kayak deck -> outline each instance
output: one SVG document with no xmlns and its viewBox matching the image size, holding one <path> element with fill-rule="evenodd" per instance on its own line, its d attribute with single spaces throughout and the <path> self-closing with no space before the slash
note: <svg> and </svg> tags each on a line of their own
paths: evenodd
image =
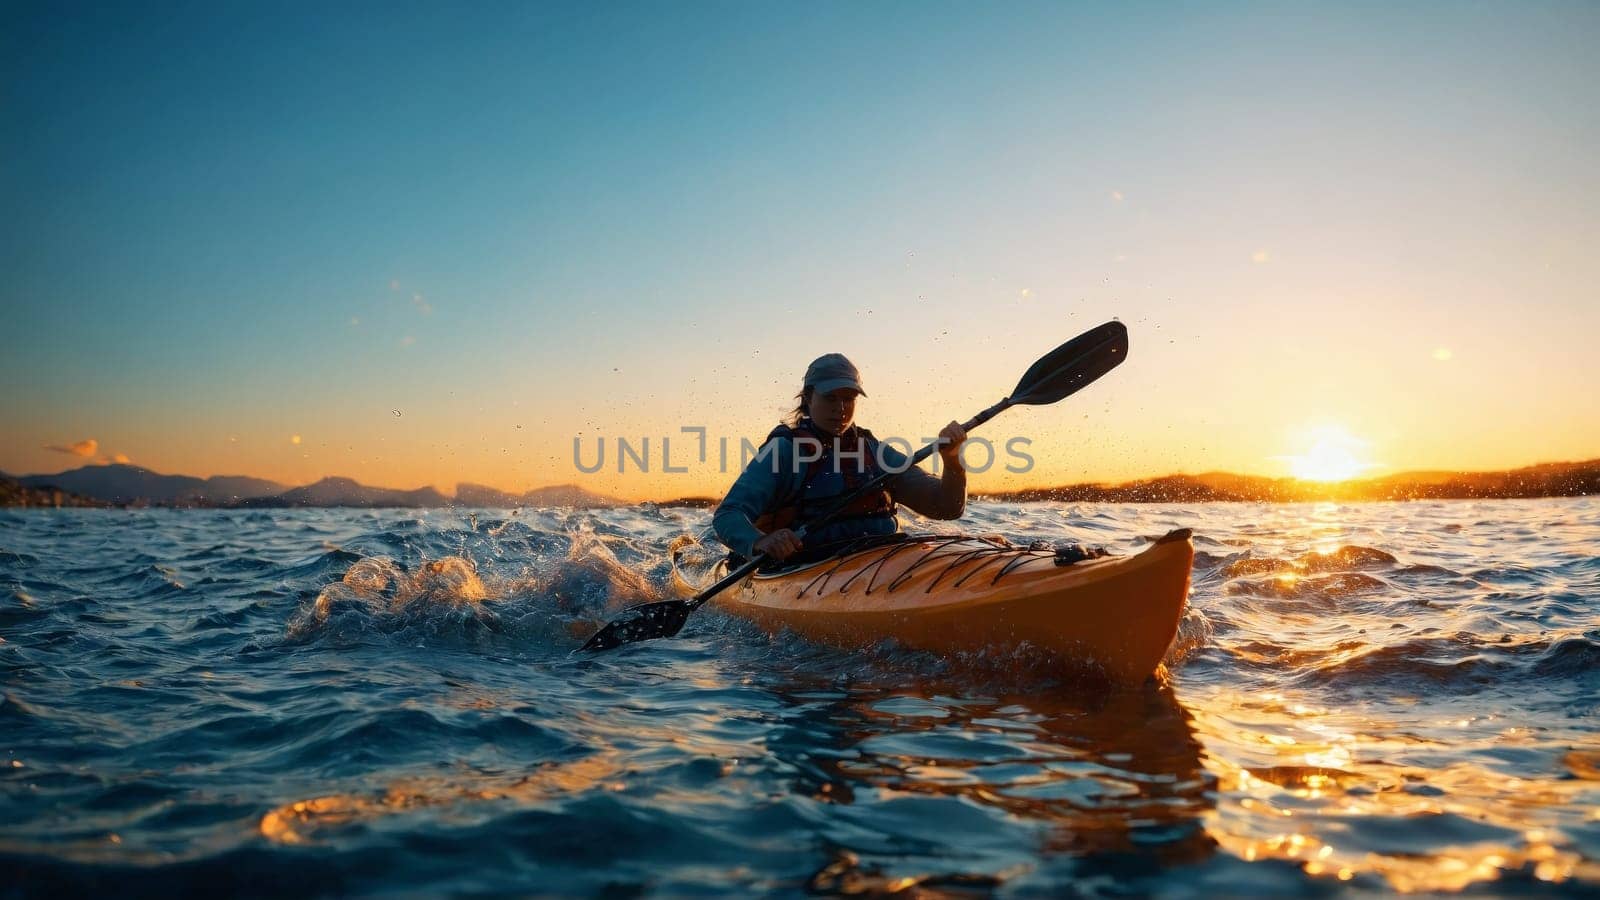
<svg viewBox="0 0 1600 900">
<path fill-rule="evenodd" d="M 759 573 L 739 584 L 719 605 L 772 631 L 788 629 L 807 638 L 849 648 L 891 638 L 909 647 L 945 654 L 1013 647 L 1025 642 L 1052 652 L 1068 665 L 1098 669 L 1115 681 L 1138 681 L 1155 671 L 1175 637 L 1188 594 L 1193 552 L 1188 529 L 1168 534 L 1137 555 L 1088 559 L 1061 566 L 1054 550 L 1012 547 L 970 537 L 912 538 L 774 573 Z"/>
</svg>

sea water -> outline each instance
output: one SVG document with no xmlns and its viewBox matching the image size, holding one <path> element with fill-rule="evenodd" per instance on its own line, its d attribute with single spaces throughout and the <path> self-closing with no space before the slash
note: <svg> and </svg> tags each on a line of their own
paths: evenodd
<svg viewBox="0 0 1600 900">
<path fill-rule="evenodd" d="M 894 893 L 920 896 L 1253 895 L 1387 891 L 1594 894 L 1600 878 L 1600 500 L 1303 505 L 1101 505 L 973 503 L 960 528 L 1023 542 L 1083 543 L 1132 554 L 1172 527 L 1194 527 L 1198 552 L 1189 610 L 1162 677 L 1127 691 L 1062 680 L 1023 645 L 950 660 L 881 642 L 844 651 L 764 632 L 706 606 L 678 637 L 580 657 L 569 653 L 616 608 L 685 592 L 709 578 L 708 513 L 684 509 L 417 511 L 0 510 L 0 895 L 358 894 L 759 895 Z"/>
</svg>

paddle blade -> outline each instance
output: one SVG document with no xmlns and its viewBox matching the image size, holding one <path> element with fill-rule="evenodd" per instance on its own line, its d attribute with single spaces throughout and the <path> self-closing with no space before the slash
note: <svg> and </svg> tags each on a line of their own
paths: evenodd
<svg viewBox="0 0 1600 900">
<path fill-rule="evenodd" d="M 681 630 L 693 608 L 686 601 L 674 599 L 637 605 L 628 609 L 590 638 L 580 649 L 584 651 L 608 650 L 629 643 L 673 636 Z"/>
<path fill-rule="evenodd" d="M 1126 327 L 1121 322 L 1111 321 L 1073 338 L 1037 361 L 1022 377 L 1010 398 L 1012 404 L 1043 405 L 1054 403 L 1069 396 L 1121 364 L 1127 356 L 1128 338 Z"/>
</svg>

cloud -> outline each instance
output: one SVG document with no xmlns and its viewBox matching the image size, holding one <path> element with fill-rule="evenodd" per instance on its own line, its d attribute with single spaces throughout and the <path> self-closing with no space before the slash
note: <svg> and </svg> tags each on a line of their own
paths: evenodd
<svg viewBox="0 0 1600 900">
<path fill-rule="evenodd" d="M 119 452 L 112 456 L 111 461 L 118 464 L 129 464 L 131 461 L 127 455 Z"/>
<path fill-rule="evenodd" d="M 94 457 L 98 451 L 98 443 L 96 439 L 89 438 L 67 446 L 57 445 L 46 445 L 45 449 L 84 458 Z"/>
<path fill-rule="evenodd" d="M 413 295 L 412 302 L 415 307 L 424 315 L 431 314 L 432 308 L 423 295 L 419 293 Z"/>
</svg>

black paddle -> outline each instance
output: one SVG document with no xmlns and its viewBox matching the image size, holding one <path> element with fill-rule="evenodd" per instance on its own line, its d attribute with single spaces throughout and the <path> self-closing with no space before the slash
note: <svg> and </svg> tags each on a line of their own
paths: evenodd
<svg viewBox="0 0 1600 900">
<path fill-rule="evenodd" d="M 968 433 L 1011 406 L 1022 405 L 1049 405 L 1064 399 L 1113 369 L 1127 357 L 1128 336 L 1124 325 L 1113 320 L 1078 336 L 1042 357 L 1022 376 L 1012 394 L 961 425 Z M 765 554 L 758 554 L 691 599 L 673 599 L 637 605 L 626 610 L 587 641 L 581 649 L 587 651 L 609 650 L 627 643 L 674 636 L 681 630 L 689 615 L 721 591 L 748 576 L 769 559 Z M 859 488 L 839 500 L 829 511 L 793 530 L 799 538 L 833 521 L 855 499 L 877 489 L 900 473 L 885 472 L 862 484 Z M 937 449 L 938 441 L 921 448 L 911 459 L 910 465 L 921 463 Z"/>
</svg>

